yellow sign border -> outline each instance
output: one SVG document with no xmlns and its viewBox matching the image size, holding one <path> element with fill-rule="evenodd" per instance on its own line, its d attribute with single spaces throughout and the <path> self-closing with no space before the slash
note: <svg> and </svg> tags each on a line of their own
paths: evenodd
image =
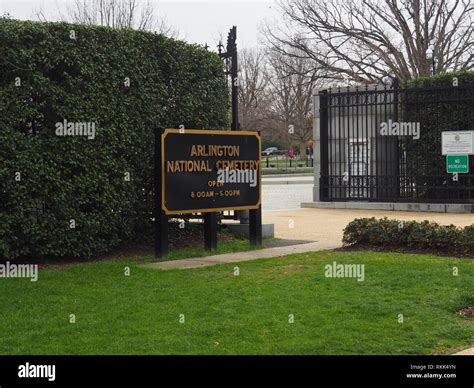
<svg viewBox="0 0 474 388">
<path fill-rule="evenodd" d="M 182 129 L 166 128 L 161 135 L 161 158 L 162 190 L 162 210 L 168 215 L 199 213 L 216 212 L 228 210 L 251 210 L 256 209 L 261 206 L 262 188 L 262 172 L 261 149 L 261 137 L 257 131 L 242 131 L 220 130 L 208 130 L 186 129 Z M 256 136 L 259 143 L 259 197 L 256 205 L 235 207 L 208 208 L 200 209 L 190 209 L 175 211 L 177 210 L 168 210 L 165 205 L 165 150 L 164 143 L 166 136 L 171 133 L 178 134 L 204 134 L 213 135 Z"/>
</svg>

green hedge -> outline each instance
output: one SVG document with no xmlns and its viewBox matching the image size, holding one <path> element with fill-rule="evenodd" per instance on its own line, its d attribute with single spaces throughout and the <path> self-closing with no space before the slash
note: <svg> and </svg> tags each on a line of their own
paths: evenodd
<svg viewBox="0 0 474 388">
<path fill-rule="evenodd" d="M 474 86 L 474 71 L 465 71 L 461 72 L 440 73 L 429 77 L 421 77 L 412 79 L 407 81 L 406 85 L 410 88 L 423 88 L 427 87 L 446 88 L 451 88 L 457 86 L 453 86 L 453 79 L 455 76 L 458 80 L 458 86 L 462 87 L 467 85 Z"/>
<path fill-rule="evenodd" d="M 345 227 L 343 237 L 343 244 L 346 246 L 351 246 L 359 244 L 389 247 L 403 247 L 417 249 L 425 249 L 447 251 L 474 255 L 474 224 L 461 228 L 451 225 L 446 226 L 427 221 L 422 222 L 393 220 L 385 218 L 377 220 L 373 217 L 371 218 L 361 218 L 353 220 Z"/>
<path fill-rule="evenodd" d="M 146 239 L 152 235 L 150 218 L 153 208 L 152 176 L 153 170 L 153 129 L 158 126 L 214 129 L 227 127 L 228 96 L 222 63 L 218 56 L 197 45 L 192 45 L 153 33 L 60 23 L 26 22 L 0 19 L 0 258 L 87 258 L 99 255 L 122 243 Z M 60 137 L 55 134 L 55 124 L 65 119 L 70 122 L 95 122 L 97 136 L 92 140 L 82 137 Z M 76 220 L 76 228 L 70 228 L 70 219 Z M 126 181 L 126 173 L 130 174 L 131 181 Z M 70 39 L 72 30 L 77 39 Z M 127 76 L 131 86 L 125 85 Z"/>
</svg>

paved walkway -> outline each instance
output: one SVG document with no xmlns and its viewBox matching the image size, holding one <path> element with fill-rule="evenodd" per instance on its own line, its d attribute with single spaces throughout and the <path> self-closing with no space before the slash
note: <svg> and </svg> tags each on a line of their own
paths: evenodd
<svg viewBox="0 0 474 388">
<path fill-rule="evenodd" d="M 472 347 L 456 353 L 453 354 L 455 355 L 470 355 L 474 356 L 474 347 Z"/>
<path fill-rule="evenodd" d="M 171 269 L 182 268 L 194 268 L 266 258 L 279 257 L 294 253 L 300 253 L 328 249 L 333 249 L 341 246 L 344 227 L 352 220 L 359 217 L 375 217 L 380 218 L 385 216 L 402 220 L 428 220 L 437 222 L 441 224 L 454 224 L 458 226 L 464 226 L 474 223 L 473 214 L 423 213 L 364 210 L 334 209 L 297 209 L 285 211 L 268 211 L 263 213 L 263 223 L 275 223 L 275 237 L 291 240 L 306 240 L 311 242 L 297 245 L 269 248 L 258 250 L 225 254 L 203 257 L 152 263 L 143 266 L 149 268 Z"/>
<path fill-rule="evenodd" d="M 281 247 L 269 248 L 251 251 L 223 254 L 198 258 L 194 258 L 161 262 L 145 264 L 141 266 L 147 268 L 170 269 L 184 269 L 205 267 L 220 264 L 233 263 L 252 260 L 285 256 L 290 254 L 307 252 L 333 248 L 338 247 L 322 242 L 313 242 L 311 243 L 301 244 Z"/>
</svg>

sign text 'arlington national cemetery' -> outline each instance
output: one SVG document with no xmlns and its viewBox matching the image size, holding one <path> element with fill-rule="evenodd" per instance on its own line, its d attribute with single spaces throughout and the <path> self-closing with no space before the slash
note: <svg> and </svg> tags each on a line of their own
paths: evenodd
<svg viewBox="0 0 474 388">
<path fill-rule="evenodd" d="M 162 198 L 162 208 L 166 215 L 231 210 L 258 209 L 261 202 L 261 138 L 257 132 L 245 131 L 193 130 L 165 129 L 161 136 Z"/>
</svg>

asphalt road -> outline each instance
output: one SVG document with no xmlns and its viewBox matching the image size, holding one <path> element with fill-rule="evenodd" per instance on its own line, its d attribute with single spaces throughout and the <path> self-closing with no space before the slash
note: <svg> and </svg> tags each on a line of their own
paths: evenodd
<svg viewBox="0 0 474 388">
<path fill-rule="evenodd" d="M 264 211 L 299 209 L 301 202 L 305 202 L 312 201 L 312 194 L 313 184 L 280 184 L 264 185 L 262 187 L 262 210 Z"/>
</svg>

